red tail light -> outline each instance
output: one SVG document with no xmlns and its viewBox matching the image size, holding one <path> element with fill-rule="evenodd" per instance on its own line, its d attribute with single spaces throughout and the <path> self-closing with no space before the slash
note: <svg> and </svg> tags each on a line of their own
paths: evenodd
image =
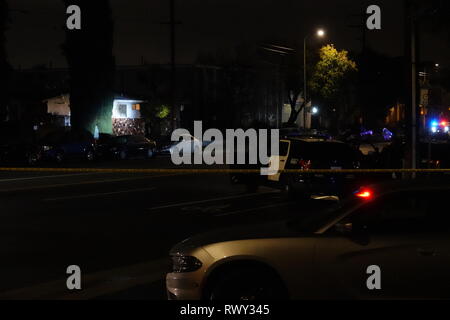
<svg viewBox="0 0 450 320">
<path fill-rule="evenodd" d="M 300 160 L 298 163 L 302 170 L 307 170 L 311 169 L 311 161 L 309 160 Z"/>
<path fill-rule="evenodd" d="M 373 198 L 373 191 L 369 189 L 365 188 L 363 189 L 361 189 L 356 192 L 355 191 L 355 196 L 362 199 L 371 200 L 369 199 Z"/>
</svg>

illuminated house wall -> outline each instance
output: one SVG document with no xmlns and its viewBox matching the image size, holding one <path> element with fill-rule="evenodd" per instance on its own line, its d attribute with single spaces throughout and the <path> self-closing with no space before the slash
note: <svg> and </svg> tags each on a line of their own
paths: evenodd
<svg viewBox="0 0 450 320">
<path fill-rule="evenodd" d="M 113 134 L 118 136 L 127 135 L 145 135 L 145 121 L 141 117 L 141 104 L 145 101 L 122 98 L 122 97 L 114 100 L 112 116 L 113 126 Z"/>
<path fill-rule="evenodd" d="M 116 135 L 144 135 L 145 131 L 145 122 L 141 116 L 141 105 L 145 101 L 121 97 L 119 97 L 114 100 L 112 114 L 113 133 Z M 70 108 L 70 94 L 64 94 L 62 95 L 44 100 L 47 106 L 47 113 L 55 117 L 64 119 L 64 126 L 70 126 L 70 117 L 71 113 Z"/>
<path fill-rule="evenodd" d="M 47 104 L 47 113 L 54 117 L 56 119 L 57 117 L 59 124 L 67 127 L 70 126 L 70 118 L 71 114 L 70 105 L 70 94 L 63 94 L 63 95 L 45 100 L 43 102 Z"/>
<path fill-rule="evenodd" d="M 115 119 L 139 119 L 141 118 L 141 114 L 140 110 L 142 101 L 138 100 L 124 99 L 116 99 L 114 100 L 112 118 Z"/>
</svg>

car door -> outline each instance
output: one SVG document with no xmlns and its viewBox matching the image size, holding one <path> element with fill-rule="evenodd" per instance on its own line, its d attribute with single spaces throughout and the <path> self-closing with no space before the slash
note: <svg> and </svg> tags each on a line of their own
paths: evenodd
<svg viewBox="0 0 450 320">
<path fill-rule="evenodd" d="M 136 154 L 142 155 L 146 155 L 149 148 L 148 142 L 146 138 L 142 136 L 137 136 L 135 137 L 136 147 Z"/>
<path fill-rule="evenodd" d="M 427 212 L 427 202 L 419 193 L 409 192 L 398 192 L 368 203 L 355 210 L 340 222 L 340 226 L 351 226 L 353 230 L 347 234 L 332 228 L 325 237 L 318 242 L 316 264 L 326 282 L 334 289 L 333 293 L 339 296 L 350 298 L 369 299 L 412 299 L 423 298 L 424 292 L 428 292 L 430 287 L 430 277 L 436 265 L 436 260 L 430 258 L 428 251 L 433 248 L 433 242 L 430 238 L 429 230 L 423 227 Z M 372 266 L 380 267 L 381 289 L 370 289 L 367 284 L 369 277 L 368 268 Z"/>
<path fill-rule="evenodd" d="M 422 196 L 427 198 L 427 218 L 423 225 L 428 234 L 428 240 L 426 246 L 418 248 L 418 252 L 423 258 L 428 260 L 432 266 L 432 271 L 427 274 L 428 284 L 424 291 L 424 295 L 438 299 L 450 299 L 450 216 L 448 212 L 448 200 L 450 197 L 450 190 L 444 189 L 439 190 L 432 190 L 424 192 Z"/>
<path fill-rule="evenodd" d="M 274 182 L 279 182 L 281 174 L 281 171 L 285 169 L 289 157 L 291 146 L 291 141 L 287 140 L 280 140 L 280 142 L 279 155 L 272 155 L 270 158 L 270 163 L 279 162 L 279 170 L 276 174 L 268 176 L 268 180 Z"/>
<path fill-rule="evenodd" d="M 131 156 L 135 156 L 138 154 L 139 150 L 139 142 L 136 136 L 129 136 L 127 139 L 127 145 L 128 155 Z"/>
<path fill-rule="evenodd" d="M 66 133 L 65 133 L 61 143 L 61 148 L 66 156 L 72 157 L 75 154 L 77 150 L 76 140 L 77 140 L 75 132 L 68 132 Z"/>
</svg>

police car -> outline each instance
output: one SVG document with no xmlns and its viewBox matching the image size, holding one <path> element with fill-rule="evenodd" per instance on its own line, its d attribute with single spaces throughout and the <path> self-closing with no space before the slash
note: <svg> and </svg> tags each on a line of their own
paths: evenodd
<svg viewBox="0 0 450 320">
<path fill-rule="evenodd" d="M 355 174 L 345 174 L 338 172 L 320 174 L 307 172 L 313 169 L 329 169 L 333 170 L 348 169 L 360 169 L 364 159 L 361 152 L 342 142 L 311 137 L 307 138 L 289 138 L 280 140 L 279 156 L 272 156 L 271 161 L 279 161 L 279 170 L 276 174 L 268 176 L 261 176 L 257 174 L 232 174 L 232 182 L 246 185 L 249 191 L 255 191 L 257 187 L 263 185 L 281 189 L 285 191 L 290 195 L 295 195 L 296 198 L 309 198 L 313 195 L 343 195 L 353 190 L 360 182 Z M 299 170 L 294 173 L 290 172 L 282 172 L 285 170 Z"/>
</svg>

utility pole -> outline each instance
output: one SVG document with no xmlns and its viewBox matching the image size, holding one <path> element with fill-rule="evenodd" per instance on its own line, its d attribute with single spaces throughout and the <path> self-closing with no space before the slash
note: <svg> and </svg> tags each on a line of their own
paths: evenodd
<svg viewBox="0 0 450 320">
<path fill-rule="evenodd" d="M 418 131 L 418 112 L 417 103 L 418 99 L 417 90 L 418 85 L 417 70 L 418 37 L 417 26 L 417 18 L 415 12 L 415 8 L 413 0 L 404 0 L 405 20 L 405 42 L 406 72 L 407 89 L 406 92 L 406 112 L 407 134 L 407 141 L 406 168 L 417 169 L 417 153 Z M 413 174 L 411 178 L 415 178 L 415 174 Z"/>
<path fill-rule="evenodd" d="M 309 35 L 304 36 L 304 42 L 303 46 L 304 50 L 303 72 L 303 77 L 304 89 L 303 93 L 304 97 L 303 119 L 303 126 L 306 133 L 307 127 L 307 123 L 306 125 L 307 119 L 307 92 L 307 56 L 306 58 L 307 52 L 307 40 Z"/>
<path fill-rule="evenodd" d="M 349 25 L 347 26 L 350 28 L 360 30 L 361 34 L 362 35 L 356 39 L 360 41 L 361 41 L 361 51 L 363 55 L 366 51 L 367 45 L 367 28 L 366 23 L 367 15 L 365 14 L 352 14 L 348 16 L 350 17 L 348 18 L 356 18 L 361 22 L 357 24 Z"/>
<path fill-rule="evenodd" d="M 170 103 L 171 107 L 170 116 L 172 124 L 172 129 L 175 130 L 177 126 L 177 109 L 176 84 L 177 86 L 176 75 L 176 26 L 182 23 L 176 21 L 176 7 L 175 0 L 169 0 L 169 22 L 163 22 L 162 24 L 169 25 L 170 29 Z"/>
<path fill-rule="evenodd" d="M 176 119 L 177 119 L 176 100 L 176 58 L 175 53 L 176 47 L 176 32 L 175 27 L 176 29 L 175 14 L 175 0 L 170 0 L 170 46 L 171 56 L 170 60 L 171 66 L 171 109 L 172 125 L 172 129 L 175 130 L 177 126 Z"/>
</svg>

